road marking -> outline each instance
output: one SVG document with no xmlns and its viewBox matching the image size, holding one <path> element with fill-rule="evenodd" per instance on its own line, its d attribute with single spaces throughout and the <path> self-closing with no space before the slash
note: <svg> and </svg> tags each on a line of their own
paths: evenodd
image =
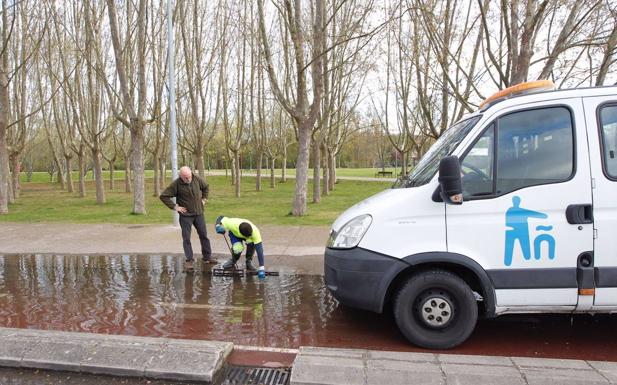
<svg viewBox="0 0 617 385">
<path fill-rule="evenodd" d="M 160 303 L 161 307 L 176 308 L 199 309 L 229 310 L 243 311 L 247 311 L 254 310 L 250 307 L 242 306 L 220 305 L 201 304 L 179 303 Z"/>
</svg>

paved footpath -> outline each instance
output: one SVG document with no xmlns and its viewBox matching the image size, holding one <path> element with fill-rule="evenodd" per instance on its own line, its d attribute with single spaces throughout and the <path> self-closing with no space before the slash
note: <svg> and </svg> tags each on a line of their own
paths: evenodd
<svg viewBox="0 0 617 385">
<path fill-rule="evenodd" d="M 299 347 L 292 367 L 291 384 L 334 384 L 468 384 L 472 385 L 497 384 L 617 384 L 617 362 L 605 362 L 513 357 L 499 357 L 376 351 L 311 347 Z M 181 340 L 154 338 L 0 328 L 0 366 L 74 371 L 84 373 L 138 376 L 156 379 L 190 380 L 205 383 L 216 383 L 234 346 L 229 342 Z M 170 225 L 116 225 L 34 224 L 0 223 L 0 254 L 172 254 L 182 258 L 180 230 Z M 268 265 L 279 270 L 303 274 L 323 274 L 323 250 L 328 234 L 328 227 L 276 226 L 262 226 Z M 228 255 L 226 244 L 209 228 L 213 238 L 213 250 L 220 259 Z M 194 238 L 194 246 L 198 247 L 199 241 Z M 252 347 L 241 347 L 244 351 Z"/>
</svg>

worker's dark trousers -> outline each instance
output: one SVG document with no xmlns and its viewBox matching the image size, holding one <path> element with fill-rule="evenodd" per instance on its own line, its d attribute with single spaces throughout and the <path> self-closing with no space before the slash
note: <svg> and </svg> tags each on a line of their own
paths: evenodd
<svg viewBox="0 0 617 385">
<path fill-rule="evenodd" d="M 193 260 L 193 252 L 190 238 L 192 227 L 194 225 L 199 236 L 203 258 L 208 259 L 211 257 L 211 246 L 207 234 L 203 213 L 202 215 L 187 216 L 183 215 L 179 215 L 179 220 L 182 231 L 183 246 L 185 255 L 187 261 Z"/>
</svg>

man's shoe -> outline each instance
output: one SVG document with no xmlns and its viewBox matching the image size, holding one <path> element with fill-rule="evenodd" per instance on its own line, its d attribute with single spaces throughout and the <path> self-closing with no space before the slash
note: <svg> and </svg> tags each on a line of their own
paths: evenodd
<svg viewBox="0 0 617 385">
<path fill-rule="evenodd" d="M 231 258 L 225 262 L 222 267 L 224 268 L 222 269 L 231 269 L 235 267 L 236 260 L 235 260 L 232 258 Z"/>
<path fill-rule="evenodd" d="M 249 271 L 255 271 L 257 270 L 250 259 L 247 259 L 246 262 L 246 270 Z"/>
<path fill-rule="evenodd" d="M 202 258 L 202 263 L 207 264 L 216 264 L 217 262 L 216 260 L 211 257 L 207 257 L 209 258 Z"/>
<path fill-rule="evenodd" d="M 190 260 L 185 262 L 185 270 L 190 271 L 194 270 L 194 264 L 193 260 Z"/>
</svg>

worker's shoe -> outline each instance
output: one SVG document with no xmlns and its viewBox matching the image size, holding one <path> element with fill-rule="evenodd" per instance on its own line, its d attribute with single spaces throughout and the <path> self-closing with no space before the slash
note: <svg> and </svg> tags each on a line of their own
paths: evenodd
<svg viewBox="0 0 617 385">
<path fill-rule="evenodd" d="M 194 269 L 194 261 L 192 260 L 188 260 L 190 261 L 185 261 L 185 270 L 188 271 L 193 271 Z"/>
<path fill-rule="evenodd" d="M 238 259 L 236 259 L 232 257 L 228 260 L 222 265 L 223 269 L 230 269 L 234 268 L 236 263 Z"/>
<path fill-rule="evenodd" d="M 253 264 L 251 259 L 246 259 L 246 270 L 249 271 L 255 271 L 257 270 Z"/>
</svg>

